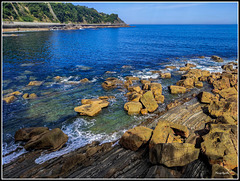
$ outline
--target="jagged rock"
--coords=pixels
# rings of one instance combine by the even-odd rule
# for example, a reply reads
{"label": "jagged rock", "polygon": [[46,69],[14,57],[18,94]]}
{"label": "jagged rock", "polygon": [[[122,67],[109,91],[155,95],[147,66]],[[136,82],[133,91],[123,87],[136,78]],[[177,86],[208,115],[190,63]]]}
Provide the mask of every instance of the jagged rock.
{"label": "jagged rock", "polygon": [[39,86],[43,84],[43,81],[30,81],[28,85],[29,86]]}
{"label": "jagged rock", "polygon": [[150,162],[153,164],[163,164],[168,167],[183,166],[188,164],[197,159],[198,159],[199,154],[200,150],[196,148],[195,149],[195,145],[188,143],[158,143],[160,144],[156,144],[154,147],[150,148],[149,154]]}
{"label": "jagged rock", "polygon": [[137,126],[132,129],[129,130],[124,133],[119,142],[119,144],[123,146],[124,148],[129,149],[135,151],[137,151],[142,145],[147,143],[150,140],[152,133],[153,130],[149,128],[141,126]]}
{"label": "jagged rock", "polygon": [[127,112],[128,110],[128,114],[131,115],[135,114],[139,114],[142,108],[142,104],[139,102],[132,101],[130,102],[125,103],[124,108]]}
{"label": "jagged rock", "polygon": [[34,136],[36,136],[49,131],[49,128],[47,127],[31,127],[27,128],[24,128],[20,129],[17,131],[16,132],[14,136],[16,142],[17,141],[28,141]]}
{"label": "jagged rock", "polygon": [[160,76],[162,78],[171,78],[171,73],[161,73]]}
{"label": "jagged rock", "polygon": [[194,88],[194,80],[191,78],[188,78],[181,80],[176,83],[177,86],[181,86],[184,87],[189,88],[191,88],[189,89]]}
{"label": "jagged rock", "polygon": [[222,68],[223,70],[232,71],[233,71],[233,65],[231,64],[226,64],[228,65],[223,65]]}
{"label": "jagged rock", "polygon": [[141,103],[147,108],[148,112],[154,112],[158,107],[158,105],[155,99],[154,98],[152,91],[146,91],[148,92],[144,93],[140,99]]}
{"label": "jagged rock", "polygon": [[211,178],[233,178],[232,176],[227,169],[226,169],[220,165],[218,164],[213,164],[212,167],[212,173]]}
{"label": "jagged rock", "polygon": [[222,115],[224,116],[219,116],[216,120],[216,122],[219,122],[224,124],[228,124],[237,125],[237,119],[233,119],[235,118],[230,115],[226,114]]}
{"label": "jagged rock", "polygon": [[216,100],[211,101],[209,107],[208,105],[208,110],[211,115],[215,117],[217,117],[221,116],[225,114],[228,114],[232,116],[236,116],[238,114],[237,111],[237,99],[233,98],[228,98],[230,99],[220,99],[220,101],[214,101]]}
{"label": "jagged rock", "polygon": [[15,96],[11,95],[12,96],[4,97],[3,100],[4,101],[9,104],[10,103],[11,103],[17,99]]}
{"label": "jagged rock", "polygon": [[230,87],[230,83],[228,78],[224,77],[226,78],[223,78],[219,80],[215,80],[213,83],[214,90],[215,89],[219,89],[220,90],[225,89]]}
{"label": "jagged rock", "polygon": [[217,62],[223,62],[223,59],[218,56],[214,55],[210,57],[212,58],[211,59]]}
{"label": "jagged rock", "polygon": [[218,101],[218,98],[214,95],[212,93],[203,91],[204,92],[199,93],[199,95],[198,95],[200,99],[200,100],[202,103],[206,103],[210,104],[210,102],[214,100]]}
{"label": "jagged rock", "polygon": [[117,78],[113,77],[110,77],[106,79],[107,80],[102,83],[102,87],[107,90],[116,88],[118,84],[119,85],[124,83],[123,82]]}
{"label": "jagged rock", "polygon": [[231,87],[232,88],[227,88],[220,91],[219,93],[223,98],[228,99],[232,97],[237,99],[237,90],[235,88]]}
{"label": "jagged rock", "polygon": [[187,67],[191,67],[189,68],[196,67],[196,65],[194,64],[188,63],[184,65]]}
{"label": "jagged rock", "polygon": [[[182,125],[166,121],[160,120],[159,121],[153,132],[152,138],[151,139],[149,143],[149,158],[151,162],[151,163],[156,164],[158,163],[163,164],[169,167],[176,166],[182,166],[187,164],[195,160],[198,156],[199,150],[195,150],[194,145],[187,143],[186,143],[182,145],[183,141],[181,138],[185,138],[189,136],[189,131],[187,127]],[[187,159],[185,160],[181,159],[177,157],[183,157]],[[169,149],[168,155],[167,153],[167,149]],[[181,149],[183,149],[181,154],[180,152]]]}
{"label": "jagged rock", "polygon": [[130,101],[134,101],[139,102],[141,97],[142,97],[142,94],[134,92],[130,92],[130,94],[127,94],[129,102]]}
{"label": "jagged rock", "polygon": [[201,144],[201,148],[203,152],[207,157],[210,164],[220,164],[224,167],[231,170],[236,168],[237,166],[237,162],[238,158],[237,153],[237,144],[236,146],[237,140],[237,134],[235,133],[237,129],[237,125],[221,124],[211,124],[210,132],[202,137],[204,141]]}
{"label": "jagged rock", "polygon": [[80,113],[78,114],[83,115],[92,116],[90,117],[97,115],[102,109],[103,108],[99,105],[101,104],[95,103],[91,104],[85,104],[74,108],[74,111]]}
{"label": "jagged rock", "polygon": [[55,128],[49,131],[43,132],[42,134],[31,137],[31,138],[26,144],[24,147],[26,150],[37,149],[47,149],[51,151],[55,151],[59,149],[67,142],[68,138],[68,136],[62,132],[62,130],[58,128]]}
{"label": "jagged rock", "polygon": [[186,93],[186,88],[181,86],[177,86],[171,85],[170,88],[171,94],[177,94],[182,93]]}

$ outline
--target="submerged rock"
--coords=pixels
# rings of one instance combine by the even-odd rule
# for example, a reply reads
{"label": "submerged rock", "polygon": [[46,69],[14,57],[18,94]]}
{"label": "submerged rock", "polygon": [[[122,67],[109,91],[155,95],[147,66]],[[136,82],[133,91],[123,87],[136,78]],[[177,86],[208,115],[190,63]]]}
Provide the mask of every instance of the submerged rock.
{"label": "submerged rock", "polygon": [[124,133],[119,142],[119,144],[123,146],[124,148],[129,149],[135,151],[136,151],[143,145],[147,143],[150,139],[152,135],[152,132],[153,130],[149,128],[141,126],[137,126],[132,129],[129,130]]}
{"label": "submerged rock", "polygon": [[28,85],[29,86],[39,86],[43,84],[43,81],[30,81]]}
{"label": "submerged rock", "polygon": [[83,83],[89,82],[90,81],[86,78],[82,79],[81,78],[80,82]]}
{"label": "submerged rock", "polygon": [[2,100],[9,104],[10,103],[11,103],[16,100],[16,97],[12,95],[10,96],[2,98],[4,99]]}

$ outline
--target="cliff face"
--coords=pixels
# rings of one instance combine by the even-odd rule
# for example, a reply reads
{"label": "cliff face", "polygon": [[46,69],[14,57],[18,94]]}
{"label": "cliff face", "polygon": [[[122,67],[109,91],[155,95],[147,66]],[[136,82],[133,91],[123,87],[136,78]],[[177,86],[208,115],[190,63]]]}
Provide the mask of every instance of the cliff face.
{"label": "cliff face", "polygon": [[100,13],[96,10],[92,8],[88,8],[84,6],[74,5],[70,3],[27,3],[11,2],[9,3],[3,3],[2,7],[3,9],[3,21],[8,21],[31,22],[40,22],[63,23],[88,23],[92,24],[97,23],[104,23],[102,24],[109,23],[113,24],[116,23],[124,23],[118,16],[117,14],[110,14]]}

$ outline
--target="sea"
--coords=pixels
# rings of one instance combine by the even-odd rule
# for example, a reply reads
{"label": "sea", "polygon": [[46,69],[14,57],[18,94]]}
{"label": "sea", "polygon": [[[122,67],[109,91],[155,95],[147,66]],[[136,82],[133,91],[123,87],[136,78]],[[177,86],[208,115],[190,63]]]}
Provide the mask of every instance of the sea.
{"label": "sea", "polygon": [[[21,32],[13,33],[18,36],[2,36],[2,90],[5,95],[14,91],[19,91],[23,93],[33,93],[37,94],[37,99],[25,99],[17,95],[17,100],[10,104],[2,103],[2,164],[7,164],[26,152],[21,143],[14,143],[14,135],[17,130],[27,127],[37,127],[60,128],[69,138],[65,146],[57,151],[49,153],[44,152],[35,161],[38,165],[50,159],[64,154],[97,140],[101,143],[117,140],[127,130],[134,127],[149,118],[154,117],[155,113],[129,116],[123,107],[128,98],[124,96],[128,90],[121,88],[105,91],[101,85],[108,77],[115,77],[125,81],[125,76],[135,76],[141,79],[150,79],[162,84],[165,100],[163,104],[159,104],[158,111],[165,110],[166,104],[183,95],[171,95],[167,86],[176,84],[184,72],[178,72],[179,68],[188,63],[196,64],[195,68],[212,72],[222,72],[221,66],[229,62],[236,62],[238,55],[238,25],[130,25],[130,27],[69,30],[41,31],[37,32]],[[109,99],[110,104],[94,117],[82,116],[75,112],[73,108],[81,105],[81,99],[97,98],[100,96],[115,96],[115,99]],[[160,70],[164,72],[170,72],[172,75],[171,79],[161,79],[157,73],[151,71]],[[27,86],[29,82],[34,80],[43,82],[42,86]],[[225,62],[216,62],[210,59],[213,54],[223,58]],[[89,79],[89,83],[71,84],[84,78]],[[176,66],[176,69],[165,69],[169,65]],[[57,76],[63,77],[59,82],[53,78]]]}

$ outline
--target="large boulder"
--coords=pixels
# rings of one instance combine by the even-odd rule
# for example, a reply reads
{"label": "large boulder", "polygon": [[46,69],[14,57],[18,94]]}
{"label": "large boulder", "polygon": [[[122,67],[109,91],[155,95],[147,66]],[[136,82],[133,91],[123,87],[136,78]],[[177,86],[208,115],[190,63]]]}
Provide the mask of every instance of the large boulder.
{"label": "large boulder", "polygon": [[141,97],[142,97],[142,94],[135,92],[130,92],[126,94],[128,98],[129,101],[134,101],[139,102]]}
{"label": "large boulder", "polygon": [[142,108],[142,104],[140,102],[133,101],[125,103],[124,108],[127,112],[128,110],[128,114],[131,115],[135,114],[139,114]]}
{"label": "large boulder", "polygon": [[148,92],[144,93],[140,99],[141,103],[147,108],[148,112],[154,112],[158,107],[158,105],[153,95],[152,91],[146,91]]}
{"label": "large boulder", "polygon": [[224,77],[224,78],[217,80],[214,81],[213,84],[214,89],[223,90],[221,89],[229,88],[230,87],[230,83],[228,78]]}
{"label": "large boulder", "polygon": [[102,83],[102,87],[107,90],[113,89],[117,87],[119,85],[123,84],[123,81],[122,81],[117,78],[113,77],[110,77],[106,79],[107,80]]}
{"label": "large boulder", "polygon": [[186,71],[190,70],[190,67],[180,67],[180,69],[178,70],[182,71]]}
{"label": "large boulder", "polygon": [[51,130],[38,135],[34,136],[28,141],[24,147],[26,150],[39,149],[47,149],[51,151],[55,151],[59,149],[67,142],[68,138],[68,136],[62,132],[62,130],[58,128],[55,128]]}
{"label": "large boulder", "polygon": [[143,145],[147,143],[150,139],[152,135],[152,132],[153,130],[149,128],[141,126],[137,126],[132,129],[129,130],[124,133],[119,142],[119,144],[123,146],[124,148],[129,149],[135,151],[136,151]]}
{"label": "large boulder", "polygon": [[124,78],[127,80],[136,81],[138,81],[140,80],[138,77],[128,76]]}
{"label": "large boulder", "polygon": [[211,59],[217,62],[223,62],[223,59],[221,57],[214,55],[210,57],[212,58]]}
{"label": "large boulder", "polygon": [[191,88],[189,89],[194,88],[194,80],[193,79],[188,77],[188,78],[181,80],[176,83],[177,86],[181,86],[184,87],[189,88]]}
{"label": "large boulder", "polygon": [[211,101],[209,107],[208,105],[208,110],[210,114],[214,117],[224,116],[222,115],[227,114],[228,114],[235,117],[238,115],[238,112],[237,99],[234,98],[224,99],[223,98],[219,100],[221,101],[217,101],[215,100]]}
{"label": "large boulder", "polygon": [[159,83],[151,83],[150,86],[150,88],[153,93],[154,97],[158,104],[159,103],[163,103],[164,101],[164,96],[162,94],[162,85]]}
{"label": "large boulder", "polygon": [[237,93],[238,93],[236,89],[232,87],[231,88],[227,88],[220,91],[219,93],[223,98],[227,99],[233,97],[234,98],[235,97],[237,101]]}
{"label": "large boulder", "polygon": [[199,150],[195,148],[193,144],[185,143],[183,143],[183,139],[188,137],[189,135],[189,131],[187,127],[182,125],[170,122],[163,120],[159,120],[159,121],[153,132],[152,138],[151,139],[149,143],[149,158],[151,163],[156,164],[163,164],[169,167],[178,166],[183,166],[197,159],[198,158]]}
{"label": "large boulder", "polygon": [[207,157],[210,164],[219,164],[230,170],[232,170],[238,167],[237,162],[238,158],[237,149],[237,126],[235,125],[223,124],[211,124],[210,131],[209,133],[203,136],[203,141],[201,144],[201,148],[203,152]]}
{"label": "large boulder", "polygon": [[217,102],[218,98],[216,96],[209,92],[206,92],[205,91],[201,92],[198,96],[199,97],[201,102],[204,103],[208,103],[209,105],[211,101],[216,100]]}
{"label": "large boulder", "polygon": [[39,135],[41,134],[49,131],[49,128],[47,127],[31,127],[29,128],[24,128],[20,129],[17,131],[16,132],[14,136],[16,142],[17,141],[28,141],[34,136]]}
{"label": "large boulder", "polygon": [[150,162],[153,164],[163,164],[168,167],[184,166],[190,163],[198,158],[200,150],[196,148],[195,149],[195,145],[188,143],[159,143],[150,149]]}
{"label": "large boulder", "polygon": [[182,93],[186,93],[186,88],[181,86],[178,86],[172,85],[171,84],[170,89],[171,94],[177,94]]}

